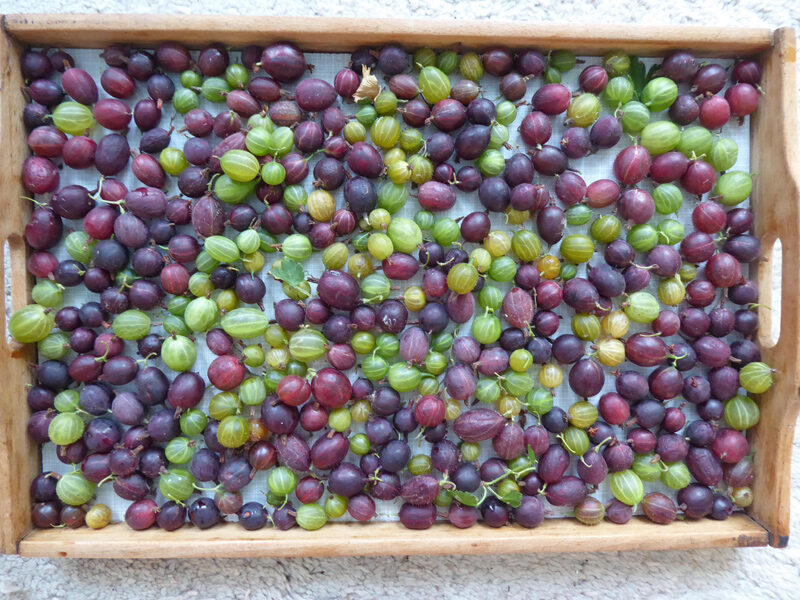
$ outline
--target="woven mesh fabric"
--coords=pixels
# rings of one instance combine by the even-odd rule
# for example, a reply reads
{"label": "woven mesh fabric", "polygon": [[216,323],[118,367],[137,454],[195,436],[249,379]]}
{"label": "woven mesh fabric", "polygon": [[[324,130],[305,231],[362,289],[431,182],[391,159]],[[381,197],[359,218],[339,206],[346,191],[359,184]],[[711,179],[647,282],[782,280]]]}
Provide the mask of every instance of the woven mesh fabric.
{"label": "woven mesh fabric", "polygon": [[[604,178],[613,178],[612,165],[615,154],[632,140],[626,136],[614,149],[602,150],[583,159],[570,161],[570,167],[578,171],[587,183]],[[307,62],[314,65],[313,76],[332,81],[335,74],[348,64],[349,54],[306,54]],[[749,123],[747,118],[742,126],[733,120],[723,128],[722,135],[735,139],[739,148],[738,162],[734,168],[749,171],[750,155]],[[99,56],[100,50],[72,50],[77,66],[87,71],[98,81],[106,65]],[[61,172],[61,185],[80,184],[91,190],[97,187],[99,175],[94,168],[80,171],[64,168]],[[167,129],[174,125],[171,145],[181,148],[188,138],[180,130],[183,121],[168,104],[163,110],[161,126]],[[97,501],[105,503],[111,508],[114,520],[121,520],[129,503],[114,495],[111,484],[106,484],[98,490]],[[483,210],[476,193],[458,193],[458,200],[454,208],[442,214],[455,218],[465,215],[474,210]],[[267,488],[266,473],[260,471],[243,491],[244,501],[263,500]],[[42,468],[63,473],[73,468],[57,460],[54,444],[48,443],[42,449]],[[273,284],[266,272],[276,255],[268,255],[266,268],[261,274],[267,284],[266,311],[272,317],[272,304],[283,297],[280,287]],[[685,195],[684,204],[676,216],[655,215],[654,224],[665,218],[674,217],[686,225],[687,232],[691,230],[691,212],[697,200]],[[564,366],[565,382],[554,391],[555,403],[565,410],[578,399],[566,383],[568,368]],[[529,109],[523,106],[519,109],[516,122],[509,127],[512,150],[502,150],[506,157],[525,148],[517,131],[518,125]],[[64,304],[79,306],[86,301],[97,300],[98,296],[80,287],[66,289]],[[203,334],[197,336],[198,357],[193,370],[205,377],[206,369],[214,357],[205,347]],[[598,57],[586,57],[584,62],[564,75],[563,83],[572,90],[578,89],[577,79],[582,67],[602,62]],[[376,501],[378,520],[394,520],[401,502]],[[495,100],[500,98],[497,78],[486,76],[481,83],[485,97]],[[316,253],[303,264],[307,274],[319,276],[323,270],[320,254]],[[414,432],[410,441],[413,454],[429,452],[431,446]],[[558,334],[570,332],[571,311],[563,305],[556,310],[563,317]],[[214,115],[227,108],[223,105],[214,105],[200,96],[200,106]],[[131,189],[140,186],[128,168],[119,178]],[[411,218],[419,207],[412,198],[398,214]],[[133,125],[127,135],[131,148],[138,148],[140,131]],[[557,142],[565,128],[557,117],[553,122],[552,144]],[[657,482],[644,484],[647,491],[660,491],[674,497],[674,492]],[[506,224],[503,215],[493,214],[492,219],[495,228],[511,231],[513,227]],[[613,498],[605,482],[593,495],[604,502]],[[147,97],[145,86],[139,82],[135,96],[127,100],[131,107],[141,98]],[[571,509],[547,506],[547,516],[571,515]],[[605,368],[607,377],[603,392],[614,390],[614,379]],[[527,100],[541,84],[541,78],[529,82]],[[493,455],[490,442],[484,442],[481,460]],[[179,194],[174,178],[169,178],[167,194]],[[541,177],[540,181],[548,186],[553,196],[554,177]],[[91,135],[97,141],[107,132],[97,125]],[[567,233],[587,232],[589,225],[569,227]],[[697,417],[693,405],[685,405],[689,422]],[[65,222],[66,231],[82,228],[81,222]],[[343,103],[342,108],[348,115],[356,111],[354,103]],[[55,252],[60,259],[69,258],[62,243]],[[341,189],[333,192],[339,207],[344,205]],[[206,408],[214,390],[209,389],[200,408]],[[630,333],[650,329],[632,323]],[[643,369],[627,363],[624,367],[647,373],[651,369]],[[126,352],[133,355],[136,351],[135,345],[127,342]],[[353,423],[352,432],[363,432],[363,425]],[[654,277],[649,291],[654,294],[658,278]],[[640,186],[649,191],[653,188],[648,180]],[[568,474],[575,474],[575,462],[573,458]],[[537,382],[538,366],[534,366],[531,372]],[[420,274],[406,285],[420,283]],[[310,189],[313,177],[309,176],[304,184]],[[468,333],[470,329],[467,323],[458,330]],[[165,499],[156,491],[156,499],[160,504]],[[510,285],[493,283],[505,291]],[[583,264],[578,271],[579,276],[586,273]],[[680,405],[682,400],[676,398],[670,405]],[[232,53],[231,62],[238,60],[238,53]],[[644,61],[648,68],[655,60],[649,59]],[[100,88],[100,98],[109,96]],[[663,117],[654,113],[650,121]],[[151,364],[162,366],[159,360],[152,360]],[[607,208],[596,212],[607,213],[613,209]],[[715,60],[727,66],[731,61]],[[164,367],[170,378],[176,375]],[[591,264],[603,259],[596,255]],[[348,460],[357,461],[357,457],[351,454]],[[176,86],[180,85],[177,76],[173,76]],[[318,158],[311,159],[311,169]],[[413,394],[403,394],[408,401]],[[253,198],[254,207],[260,203]],[[603,114],[609,114],[604,105]],[[619,436],[624,433],[616,427]],[[197,440],[202,446],[202,436]],[[347,515],[340,520],[350,520]]]}

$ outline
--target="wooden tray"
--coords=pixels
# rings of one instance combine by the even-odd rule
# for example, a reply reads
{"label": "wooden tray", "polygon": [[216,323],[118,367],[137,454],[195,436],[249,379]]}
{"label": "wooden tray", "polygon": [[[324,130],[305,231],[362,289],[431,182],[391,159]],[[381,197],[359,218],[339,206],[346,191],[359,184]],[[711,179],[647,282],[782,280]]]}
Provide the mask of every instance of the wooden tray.
{"label": "wooden tray", "polygon": [[[28,366],[34,351],[0,343],[0,380],[8,387],[0,397],[0,550],[25,556],[129,558],[142,557],[324,556],[602,551],[788,545],[790,497],[790,464],[794,428],[800,406],[800,268],[800,195],[798,191],[795,32],[791,29],[726,29],[689,27],[595,26],[585,28],[544,24],[457,21],[243,17],[104,15],[10,15],[3,17],[0,38],[0,198],[0,242],[11,272],[2,263],[3,282],[10,290],[10,310],[16,310],[28,302],[32,282],[25,270],[26,250],[22,233],[32,205],[17,199],[24,194],[19,169],[27,154],[26,135],[20,117],[24,105],[18,59],[24,45],[101,48],[115,41],[150,46],[172,39],[197,48],[216,40],[235,46],[289,39],[308,51],[350,51],[359,46],[399,41],[411,48],[427,45],[435,48],[456,45],[479,49],[501,44],[510,47],[570,48],[580,54],[596,55],[617,47],[640,56],[661,55],[672,49],[687,49],[703,56],[755,56],[762,60],[764,97],[751,122],[751,170],[757,174],[752,197],[756,231],[763,241],[767,258],[758,271],[763,305],[772,305],[771,250],[776,239],[782,242],[780,338],[775,344],[770,338],[772,311],[759,310],[763,359],[779,371],[774,387],[760,399],[761,421],[749,435],[756,462],[755,501],[748,511],[721,522],[704,520],[660,526],[638,517],[624,527],[606,523],[590,528],[570,519],[551,519],[532,531],[514,525],[495,530],[480,524],[464,531],[442,523],[427,531],[410,531],[395,523],[331,524],[316,532],[263,530],[250,533],[232,522],[203,532],[189,526],[170,533],[154,529],[138,533],[119,523],[101,530],[77,529],[31,530],[29,482],[40,469],[39,450],[27,440],[25,385],[32,380]],[[0,309],[3,324],[9,316],[5,303]]]}

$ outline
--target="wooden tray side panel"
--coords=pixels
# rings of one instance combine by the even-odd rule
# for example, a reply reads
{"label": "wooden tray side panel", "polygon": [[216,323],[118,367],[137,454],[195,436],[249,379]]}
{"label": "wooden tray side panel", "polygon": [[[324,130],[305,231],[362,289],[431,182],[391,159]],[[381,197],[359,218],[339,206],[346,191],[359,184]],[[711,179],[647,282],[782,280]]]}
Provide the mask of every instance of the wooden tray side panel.
{"label": "wooden tray side panel", "polygon": [[721,547],[764,546],[767,540],[766,531],[746,516],[738,514],[723,522],[706,520],[674,522],[667,526],[656,525],[641,516],[622,526],[606,522],[589,528],[572,519],[549,519],[535,529],[528,530],[515,526],[494,529],[482,524],[462,531],[442,522],[425,531],[408,530],[398,523],[331,524],[317,531],[263,529],[249,533],[232,522],[203,531],[188,525],[172,533],[154,529],[138,532],[132,531],[123,524],[115,524],[98,531],[74,530],[37,530],[22,541],[19,552],[25,556],[84,558],[128,558],[253,557],[360,556],[426,554],[484,554],[638,550],[658,550]]}
{"label": "wooden tray side panel", "polygon": [[21,348],[9,339],[5,325],[9,316],[7,309],[15,310],[28,303],[31,281],[25,268],[26,250],[23,234],[27,217],[31,211],[29,203],[19,199],[26,194],[21,182],[21,166],[27,154],[26,136],[21,119],[24,101],[21,89],[23,84],[18,61],[19,46],[4,33],[0,32],[0,140],[3,146],[0,155],[0,188],[2,195],[0,202],[0,245],[4,259],[1,266],[4,288],[11,282],[11,274],[7,273],[6,264],[10,265],[14,280],[11,286],[10,307],[3,301],[0,311],[3,335],[0,341],[0,379],[4,387],[0,395],[0,496],[0,551],[7,553],[17,552],[17,543],[30,529],[30,506],[29,485],[31,478],[40,470],[39,449],[28,440],[26,428],[29,413],[24,385],[30,383],[32,379],[28,364],[34,357],[35,347]]}
{"label": "wooden tray side panel", "polygon": [[197,46],[220,40],[236,46],[280,40],[292,41],[309,51],[350,51],[360,45],[377,45],[396,40],[409,47],[434,46],[440,47],[453,46],[480,49],[498,45],[498,40],[508,47],[525,47],[531,45],[551,49],[568,48],[580,54],[602,54],[611,48],[622,47],[632,54],[652,55],[675,49],[695,50],[706,55],[732,56],[757,53],[769,48],[772,40],[769,29],[723,29],[711,27],[659,27],[615,25],[597,25],[576,30],[575,26],[567,25],[490,21],[461,21],[401,19],[371,19],[225,16],[224,20],[213,16],[160,15],[7,15],[4,26],[13,37],[24,43],[76,47],[101,47],[114,42],[128,42],[143,45],[155,45],[167,39]]}
{"label": "wooden tray side panel", "polygon": [[[763,360],[777,370],[775,384],[760,400],[761,420],[750,436],[751,447],[755,452],[756,479],[754,485],[755,501],[748,512],[770,532],[772,545],[782,547],[788,543],[791,486],[790,469],[795,424],[800,407],[800,286],[800,202],[797,138],[796,45],[794,29],[785,28],[775,31],[775,47],[764,56],[762,85],[764,90],[759,107],[751,122],[752,149],[751,166],[754,176],[753,206],[756,217],[755,229],[768,253],[775,239],[780,237],[782,249],[780,338],[774,348],[763,347]],[[768,331],[760,332],[762,343],[769,338]],[[761,276],[762,290],[770,278]]]}

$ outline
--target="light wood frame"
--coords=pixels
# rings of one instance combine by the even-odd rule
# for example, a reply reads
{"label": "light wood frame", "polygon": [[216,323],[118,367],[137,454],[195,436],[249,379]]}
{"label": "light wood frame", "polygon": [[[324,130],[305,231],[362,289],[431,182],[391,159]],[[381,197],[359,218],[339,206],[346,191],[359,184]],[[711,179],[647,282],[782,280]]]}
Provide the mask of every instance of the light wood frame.
{"label": "light wood frame", "polygon": [[[798,189],[795,32],[791,29],[723,29],[704,27],[591,26],[464,21],[242,17],[127,15],[6,15],[0,33],[0,185],[0,243],[9,257],[10,274],[2,263],[4,282],[11,284],[10,305],[12,312],[27,303],[32,283],[25,270],[26,249],[22,235],[31,204],[17,200],[24,194],[19,169],[28,151],[20,117],[23,106],[18,58],[23,46],[102,47],[118,41],[147,46],[171,39],[197,48],[216,40],[235,46],[289,39],[309,51],[349,51],[358,46],[398,41],[410,48],[422,46],[484,49],[491,46],[565,48],[591,56],[617,47],[638,55],[661,55],[673,49],[687,49],[704,56],[756,56],[762,60],[764,97],[751,125],[752,170],[756,175],[752,199],[757,231],[768,250],[776,238],[782,241],[780,338],[772,348],[767,333],[761,333],[764,360],[779,370],[774,387],[760,398],[761,422],[750,432],[757,470],[754,505],[724,522],[705,520],[658,526],[638,517],[624,527],[606,523],[589,528],[571,519],[551,519],[532,531],[516,526],[494,529],[481,525],[462,531],[442,523],[425,532],[407,530],[397,523],[333,524],[315,532],[262,530],[251,533],[234,524],[220,525],[203,532],[189,526],[170,533],[154,529],[138,533],[119,523],[98,531],[83,529],[31,530],[29,481],[40,469],[39,450],[26,437],[27,408],[23,386],[30,381],[31,349],[0,342],[0,379],[6,387],[0,397],[0,551],[26,556],[111,558],[400,555],[646,550],[773,545],[781,548],[789,542],[790,466],[794,427],[800,407],[800,268],[800,209]],[[770,260],[759,272],[763,303],[771,304]],[[770,310],[760,310],[762,332],[769,332]],[[4,303],[0,309],[3,324],[8,316]]]}

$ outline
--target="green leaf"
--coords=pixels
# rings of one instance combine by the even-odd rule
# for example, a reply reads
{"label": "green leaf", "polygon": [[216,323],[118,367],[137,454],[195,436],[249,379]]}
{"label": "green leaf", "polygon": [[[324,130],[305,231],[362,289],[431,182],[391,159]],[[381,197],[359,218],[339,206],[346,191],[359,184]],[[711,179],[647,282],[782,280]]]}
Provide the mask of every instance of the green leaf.
{"label": "green leaf", "polygon": [[631,57],[631,64],[629,72],[629,76],[634,86],[635,94],[636,99],[640,98],[643,89],[646,83],[646,72],[644,64],[636,57]]}
{"label": "green leaf", "polygon": [[521,504],[522,496],[521,492],[517,491],[512,491],[498,497],[500,500],[513,508],[518,508]]}
{"label": "green leaf", "polygon": [[297,286],[305,280],[305,274],[301,265],[293,260],[287,258],[283,258],[278,266],[273,266],[269,273],[275,278],[291,286]]}
{"label": "green leaf", "polygon": [[528,459],[532,465],[536,464],[536,459],[537,461],[535,454],[533,450],[530,446],[528,446],[527,451],[527,455]]}
{"label": "green leaf", "polygon": [[468,492],[456,490],[452,492],[454,498],[463,505],[473,507],[477,507],[479,503],[478,498],[473,494]]}
{"label": "green leaf", "polygon": [[648,82],[655,78],[662,65],[660,63],[656,63],[651,66],[647,73],[646,82]]}

